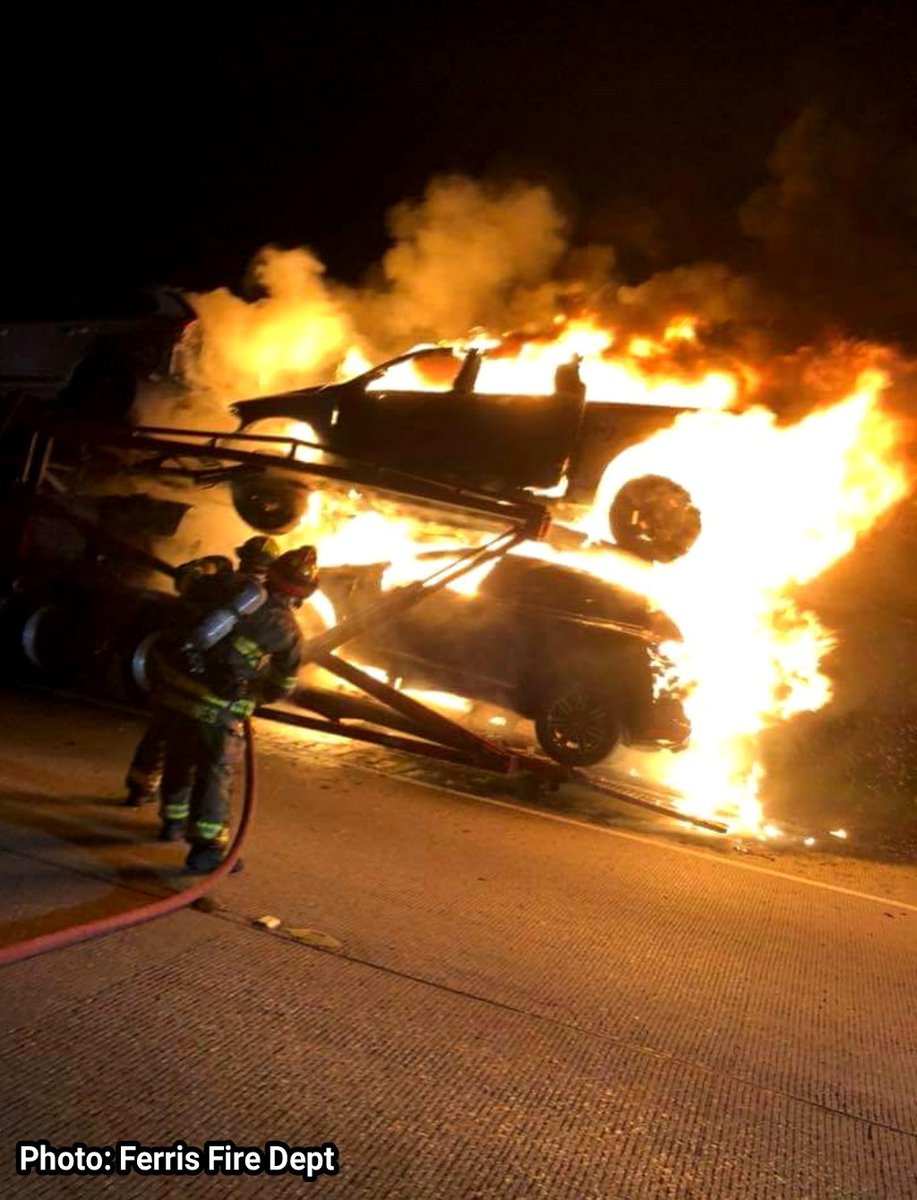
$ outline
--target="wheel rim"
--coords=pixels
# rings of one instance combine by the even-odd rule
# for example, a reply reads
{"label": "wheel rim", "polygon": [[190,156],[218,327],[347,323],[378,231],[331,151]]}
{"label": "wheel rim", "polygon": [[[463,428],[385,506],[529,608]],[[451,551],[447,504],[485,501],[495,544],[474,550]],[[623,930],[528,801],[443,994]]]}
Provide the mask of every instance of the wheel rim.
{"label": "wheel rim", "polygon": [[630,481],[623,486],[609,509],[609,523],[612,534],[619,545],[645,558],[667,561],[680,557],[692,547],[701,531],[700,516],[688,492],[676,482],[660,476],[645,476]]}
{"label": "wheel rim", "polygon": [[608,738],[609,710],[605,704],[587,693],[579,690],[566,693],[556,699],[546,714],[545,724],[549,740],[558,751],[572,751],[582,754],[591,754],[598,750]]}

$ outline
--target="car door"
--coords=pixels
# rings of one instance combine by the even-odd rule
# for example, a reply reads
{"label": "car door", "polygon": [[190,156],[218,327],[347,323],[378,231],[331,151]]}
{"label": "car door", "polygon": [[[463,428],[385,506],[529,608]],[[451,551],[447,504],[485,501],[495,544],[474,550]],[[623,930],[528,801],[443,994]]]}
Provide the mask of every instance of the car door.
{"label": "car door", "polygon": [[362,660],[381,666],[391,674],[403,678],[408,685],[425,686],[459,693],[473,699],[493,699],[502,696],[514,686],[517,662],[514,640],[514,614],[511,607],[484,597],[463,595],[447,588],[428,597],[361,638],[353,647]]}
{"label": "car door", "polygon": [[561,478],[578,435],[583,406],[581,398],[568,395],[520,395],[470,391],[454,384],[461,360],[447,355],[429,360],[436,363],[436,376],[431,375],[424,390],[417,388],[428,361],[419,357],[414,363],[396,359],[389,369],[377,375],[362,391],[354,391],[341,405],[334,432],[335,446],[344,453],[429,478],[451,482],[500,493],[522,487],[551,487]]}

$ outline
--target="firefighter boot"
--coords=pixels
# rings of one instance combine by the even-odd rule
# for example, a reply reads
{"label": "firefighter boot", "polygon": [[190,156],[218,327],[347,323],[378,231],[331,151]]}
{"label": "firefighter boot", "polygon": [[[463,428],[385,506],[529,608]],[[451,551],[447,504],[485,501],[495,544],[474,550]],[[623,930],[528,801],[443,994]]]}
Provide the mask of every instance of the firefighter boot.
{"label": "firefighter boot", "polygon": [[[213,871],[222,864],[226,856],[225,847],[221,842],[193,842],[186,859],[186,868],[189,872],[197,874],[205,874]],[[239,859],[234,865],[231,873],[237,873],[243,869],[242,863]]]}
{"label": "firefighter boot", "polygon": [[162,823],[157,840],[161,842],[176,842],[184,839],[186,824],[185,820],[177,819],[171,819],[165,818]]}

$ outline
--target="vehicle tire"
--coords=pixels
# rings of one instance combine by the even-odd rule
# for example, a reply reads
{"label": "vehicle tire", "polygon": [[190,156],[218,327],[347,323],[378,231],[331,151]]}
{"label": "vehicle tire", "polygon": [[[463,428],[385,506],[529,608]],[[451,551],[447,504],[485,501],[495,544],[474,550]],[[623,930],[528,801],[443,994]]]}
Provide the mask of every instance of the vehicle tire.
{"label": "vehicle tire", "polygon": [[162,630],[153,630],[145,634],[135,645],[128,661],[125,682],[128,691],[137,698],[147,698],[152,684],[151,672],[153,647],[162,637]]}
{"label": "vehicle tire", "polygon": [[597,764],[609,755],[620,740],[621,730],[617,713],[609,698],[586,686],[566,684],[558,686],[539,703],[535,718],[535,729],[540,746],[552,759],[570,766],[587,766]]}
{"label": "vehicle tire", "polygon": [[135,399],[137,387],[136,374],[131,364],[114,353],[101,350],[90,354],[77,366],[61,398],[67,413],[77,419],[118,424],[126,423]]}
{"label": "vehicle tire", "polygon": [[625,550],[650,561],[671,562],[687,553],[694,544],[701,531],[701,516],[686,488],[663,476],[647,475],[629,481],[622,486],[609,508],[609,526],[615,542]]}
{"label": "vehicle tire", "polygon": [[262,476],[235,477],[231,483],[231,494],[234,507],[239,516],[256,531],[273,535],[287,533],[298,525],[305,513],[308,499],[308,489],[284,480]]}
{"label": "vehicle tire", "polygon": [[35,677],[49,682],[74,681],[80,676],[82,664],[82,644],[73,638],[74,612],[65,604],[46,602],[31,609],[21,624],[17,651],[11,658],[10,664],[16,674],[23,670],[27,678]]}

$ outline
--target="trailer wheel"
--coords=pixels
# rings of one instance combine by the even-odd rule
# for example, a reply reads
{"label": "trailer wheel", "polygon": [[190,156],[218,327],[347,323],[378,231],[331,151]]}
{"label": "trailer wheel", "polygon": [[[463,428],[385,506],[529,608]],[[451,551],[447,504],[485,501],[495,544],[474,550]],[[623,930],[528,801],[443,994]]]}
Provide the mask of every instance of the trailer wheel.
{"label": "trailer wheel", "polygon": [[136,692],[142,695],[148,694],[151,689],[151,653],[155,644],[162,636],[162,630],[155,630],[146,634],[135,647],[131,656],[129,664],[129,683]]}
{"label": "trailer wheel", "polygon": [[575,685],[561,685],[548,694],[538,707],[535,717],[535,728],[539,744],[548,755],[557,761],[572,766],[586,766],[598,764],[613,751],[622,736],[617,713],[610,699],[587,687]]}
{"label": "trailer wheel", "polygon": [[60,606],[55,604],[45,604],[31,612],[23,624],[20,637],[20,644],[23,655],[31,666],[43,671],[53,671],[61,666],[59,652],[61,637],[65,632],[68,624],[66,611]]}
{"label": "trailer wheel", "polygon": [[259,532],[267,534],[280,534],[288,532],[298,525],[305,514],[309,489],[279,479],[260,476],[235,477],[231,483],[231,494],[235,510],[246,523]]}
{"label": "trailer wheel", "polygon": [[650,561],[670,562],[685,555],[695,543],[701,531],[700,514],[687,490],[665,476],[647,475],[629,481],[622,486],[609,508],[609,526],[615,542],[625,550]]}

